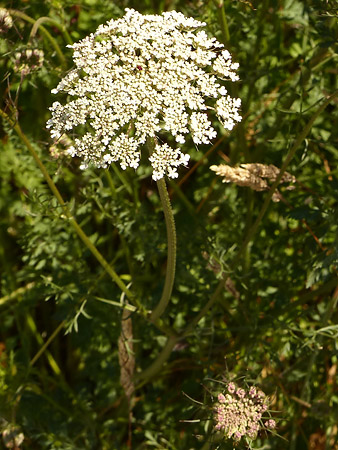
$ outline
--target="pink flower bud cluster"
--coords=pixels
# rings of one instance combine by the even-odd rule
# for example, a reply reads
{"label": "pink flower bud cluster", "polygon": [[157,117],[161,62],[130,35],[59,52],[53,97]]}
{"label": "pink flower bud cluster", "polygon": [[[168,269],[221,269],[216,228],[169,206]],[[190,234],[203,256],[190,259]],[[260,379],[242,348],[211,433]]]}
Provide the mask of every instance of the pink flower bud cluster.
{"label": "pink flower bud cluster", "polygon": [[5,8],[0,8],[0,34],[5,33],[13,26],[13,22],[12,18],[9,13]]}
{"label": "pink flower bud cluster", "polygon": [[218,394],[218,400],[214,408],[214,419],[216,423],[215,429],[223,433],[226,438],[239,441],[244,437],[248,438],[252,440],[256,438],[259,431],[261,428],[274,429],[276,425],[275,421],[271,419],[266,420],[263,425],[262,418],[263,414],[267,411],[269,403],[268,397],[261,391],[252,386],[248,391],[238,387],[232,382],[228,382],[226,392]]}
{"label": "pink flower bud cluster", "polygon": [[15,53],[15,60],[14,67],[15,71],[20,72],[23,77],[34,71],[42,67],[44,59],[44,54],[43,50],[37,49],[27,49],[20,52]]}

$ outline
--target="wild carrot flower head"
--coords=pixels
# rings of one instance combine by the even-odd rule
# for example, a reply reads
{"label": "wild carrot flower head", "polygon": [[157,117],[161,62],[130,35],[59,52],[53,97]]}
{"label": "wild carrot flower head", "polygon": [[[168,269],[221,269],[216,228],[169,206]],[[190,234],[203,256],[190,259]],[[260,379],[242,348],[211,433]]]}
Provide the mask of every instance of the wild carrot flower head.
{"label": "wild carrot flower head", "polygon": [[274,429],[276,424],[274,420],[270,418],[263,423],[262,418],[263,414],[267,411],[269,403],[268,399],[263,392],[258,390],[253,386],[247,391],[241,388],[236,387],[235,383],[229,382],[225,392],[218,395],[218,400],[214,407],[214,419],[216,423],[215,429],[223,433],[225,438],[237,441],[244,437],[248,438],[252,440],[256,438],[258,432],[261,428]]}
{"label": "wild carrot flower head", "polygon": [[153,169],[153,179],[157,180],[166,175],[176,179],[178,166],[187,164],[189,157],[178,148],[172,148],[161,140],[166,133],[170,134],[178,144],[184,144],[187,134],[191,135],[195,144],[208,144],[217,134],[211,123],[211,115],[216,114],[225,129],[231,130],[241,118],[238,112],[241,100],[230,98],[222,80],[236,81],[238,64],[232,62],[230,53],[214,38],[209,38],[205,31],[199,29],[206,24],[175,11],[165,12],[161,15],[143,15],[131,9],[126,9],[126,14],[121,19],[108,21],[106,25],[99,26],[95,33],[72,45],[75,68],[69,72],[52,93],[66,92],[70,100],[64,105],[55,101],[50,109],[52,116],[46,126],[51,129],[51,135],[55,140],[72,131],[74,135],[74,143],[68,150],[69,155],[83,157],[82,169],[93,163],[96,167],[106,167],[114,161],[118,161],[123,169],[129,166],[136,169],[139,165],[141,148],[148,138],[156,139],[155,149],[149,159]]}

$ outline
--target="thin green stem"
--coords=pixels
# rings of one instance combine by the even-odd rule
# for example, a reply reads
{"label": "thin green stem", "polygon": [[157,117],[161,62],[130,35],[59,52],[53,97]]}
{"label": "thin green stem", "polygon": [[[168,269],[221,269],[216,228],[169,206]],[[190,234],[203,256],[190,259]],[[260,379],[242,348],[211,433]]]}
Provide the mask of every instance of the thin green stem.
{"label": "thin green stem", "polygon": [[[176,230],[174,217],[166,185],[164,178],[157,181],[157,185],[165,219],[167,234],[167,253],[168,251],[166,274],[164,286],[161,298],[151,315],[151,319],[155,321],[163,314],[170,300],[172,292],[175,277],[176,261]],[[149,139],[147,143],[150,155],[154,151],[155,143],[155,139]]]}
{"label": "thin green stem", "polygon": [[[37,327],[33,318],[31,314],[27,314],[26,318],[27,324],[30,330],[36,339],[38,343],[38,344],[42,346],[43,350],[41,354],[45,351],[48,362],[51,368],[57,377],[58,376],[62,376],[62,372],[60,368],[52,354],[47,350],[47,346],[45,346],[42,338],[38,331]],[[38,358],[34,357],[33,359],[37,360]],[[31,367],[32,363],[30,363]]]}
{"label": "thin green stem", "polygon": [[19,288],[7,295],[0,298],[0,306],[1,306],[12,300],[15,300],[26,292],[33,288],[35,286],[35,282],[31,282],[26,285],[27,286],[21,287]]}
{"label": "thin green stem", "polygon": [[[46,28],[41,25],[40,28],[41,33],[49,40],[51,44],[54,48],[63,67],[64,68],[68,67],[67,66],[66,58],[64,56],[57,42],[52,36],[46,29]],[[20,11],[9,9],[8,11],[12,16],[20,18],[30,23],[35,24],[36,22],[37,21],[24,13]]]}
{"label": "thin green stem", "polygon": [[144,370],[139,374],[137,376],[135,381],[138,388],[148,382],[152,378],[160,371],[164,364],[169,358],[171,354],[174,347],[179,339],[179,337],[175,336],[169,336],[166,343],[162,350],[156,359],[148,368]]}
{"label": "thin green stem", "polygon": [[138,388],[149,381],[149,379],[153,378],[161,369],[163,365],[169,358],[173,350],[175,345],[178,341],[186,336],[191,333],[200,320],[204,317],[215,302],[224,288],[225,281],[223,278],[219,283],[215,291],[206,304],[201,310],[183,331],[178,335],[174,334],[168,337],[165,345],[161,352],[153,363],[146,369],[142,371],[140,375],[138,375],[136,379],[136,383],[141,383],[136,387]]}
{"label": "thin green stem", "polygon": [[[134,273],[133,268],[132,259],[130,253],[130,251],[128,246],[126,240],[122,234],[119,234],[120,240],[123,248],[131,278],[133,278]],[[109,169],[106,169],[105,172],[106,177],[110,188],[112,193],[113,198],[116,198],[116,190],[114,182],[112,177],[109,171]]]}
{"label": "thin green stem", "polygon": [[169,180],[170,190],[172,192],[176,194],[185,206],[187,210],[191,215],[191,216],[195,217],[195,209],[191,202],[190,202],[186,196],[182,191],[178,184],[174,181]]}
{"label": "thin green stem", "polygon": [[115,199],[116,195],[116,188],[112,177],[109,171],[109,169],[106,169],[105,172],[106,177],[110,188],[113,196]]}
{"label": "thin green stem", "polygon": [[130,195],[133,195],[133,193],[132,189],[130,185],[121,171],[117,168],[116,164],[112,163],[111,166],[114,172],[120,180],[125,188]]}
{"label": "thin green stem", "polygon": [[334,93],[325,100],[325,101],[317,110],[313,115],[297,138],[293,145],[290,149],[288,153],[277,177],[266,196],[265,200],[256,220],[248,232],[247,231],[246,237],[243,243],[235,257],[232,263],[232,267],[236,266],[238,262],[256,233],[263,218],[267,210],[273,195],[279,184],[290,162],[293,158],[295,154],[299,147],[310,131],[315,121],[322,112],[334,98],[338,96],[338,90]]}
{"label": "thin green stem", "polygon": [[[308,365],[307,374],[303,386],[300,398],[306,402],[310,402],[310,382],[312,375],[312,368],[316,360],[323,343],[324,339],[324,335],[319,335],[316,340],[317,344],[317,348],[314,351],[309,361]],[[333,313],[336,309],[338,301],[338,288],[337,286],[328,304],[322,320],[320,328],[323,328],[327,326],[331,318]]]}
{"label": "thin green stem", "polygon": [[[294,308],[300,305],[302,305],[310,301],[315,298],[317,298],[328,293],[332,291],[333,288],[337,285],[337,281],[336,278],[332,278],[324,284],[319,287],[318,289],[312,290],[309,291],[304,294],[300,294],[298,300],[294,301],[291,306]],[[288,304],[286,307],[289,308]]]}
{"label": "thin green stem", "polygon": [[155,320],[161,316],[165,310],[170,300],[174,283],[176,263],[176,231],[174,218],[164,177],[157,182],[157,185],[164,213],[167,232],[168,253],[166,274],[164,287],[160,301],[152,312],[151,318]]}
{"label": "thin green stem", "polygon": [[[254,199],[253,191],[250,188],[247,192],[247,212],[246,216],[244,233],[246,234],[248,230],[250,230],[253,221]],[[246,274],[250,269],[251,259],[251,249],[250,245],[248,245],[244,254],[244,266]],[[248,290],[247,294],[250,295]]]}
{"label": "thin green stem", "polygon": [[36,354],[32,359],[29,364],[31,366],[33,366],[35,363],[46,350],[50,344],[55,338],[59,333],[61,331],[65,324],[65,321],[62,321],[47,340],[42,346]]}
{"label": "thin green stem", "polygon": [[225,278],[219,281],[219,282],[216,289],[208,301],[205,305],[200,311],[189,323],[189,324],[182,333],[179,334],[183,337],[184,337],[191,333],[200,320],[204,317],[216,301],[221,293],[224,289],[225,282]]}
{"label": "thin green stem", "polygon": [[118,307],[122,309],[125,309],[131,312],[133,312],[137,311],[137,308],[135,306],[120,302],[111,300],[96,296],[93,296],[93,299],[110,305]]}
{"label": "thin green stem", "polygon": [[[45,178],[46,182],[58,201],[66,218],[84,243],[111,277],[116,283],[145,319],[149,321],[161,331],[168,336],[166,345],[152,365],[141,374],[140,379],[145,380],[141,383],[144,384],[158,372],[169,357],[179,337],[176,333],[157,316],[157,317],[150,316],[148,312],[129,289],[125,285],[121,279],[92,243],[78,224],[65,203],[61,195],[35,150],[21,129],[18,123],[15,123],[5,112],[0,109],[0,116],[7,121],[11,125],[30,152]],[[173,281],[175,265],[175,252],[172,248],[171,253],[171,280],[169,283],[166,277],[165,290],[166,294],[161,299],[162,304],[161,309],[163,308],[164,302],[163,298],[166,298],[165,303],[169,301],[171,293]],[[45,350],[48,358],[49,353],[46,349],[59,331],[59,327],[42,347],[29,364],[32,366]],[[166,198],[170,206],[170,203],[168,194],[164,183],[164,191],[161,198],[162,203]],[[174,226],[174,239],[172,243],[176,250],[176,235]],[[170,208],[169,214],[171,213],[171,219],[166,216],[166,220],[172,220],[172,224],[174,225],[172,212]]]}
{"label": "thin green stem", "polygon": [[71,45],[73,44],[73,42],[65,26],[54,20],[48,17],[40,17],[40,18],[36,20],[32,28],[29,38],[30,39],[34,38],[39,28],[44,23],[46,23],[59,29],[63,35],[64,38],[67,43]]}
{"label": "thin green stem", "polygon": [[215,3],[219,10],[219,22],[220,20],[221,29],[223,37],[224,44],[229,44],[230,42],[230,36],[227,18],[225,11],[224,1],[222,0],[215,0]]}
{"label": "thin green stem", "polygon": [[[31,368],[45,351],[51,343],[65,326],[67,321],[63,320],[53,332],[49,338],[47,340],[41,347],[39,350],[29,363],[29,364]],[[100,274],[100,275],[96,280],[94,284],[91,285],[87,292],[87,295],[90,295],[97,285],[105,275],[105,272],[104,272]],[[86,301],[87,301],[85,296],[80,300],[82,301],[82,305],[85,305]],[[136,310],[135,306],[129,306],[134,309],[133,310],[133,311],[137,311]],[[83,307],[81,306],[80,310]],[[114,303],[116,302],[111,302]],[[123,308],[123,303],[122,306]]]}
{"label": "thin green stem", "polygon": [[203,317],[204,317],[215,302],[224,288],[225,281],[223,278],[219,283],[215,291],[206,304],[201,310],[189,324],[184,331],[183,331],[178,335],[174,334],[168,337],[166,344],[161,352],[154,362],[137,377],[136,382],[141,384],[136,387],[138,388],[145,384],[158,373],[161,369],[163,365],[169,358],[173,350],[176,343],[181,339],[191,333],[194,328]]}

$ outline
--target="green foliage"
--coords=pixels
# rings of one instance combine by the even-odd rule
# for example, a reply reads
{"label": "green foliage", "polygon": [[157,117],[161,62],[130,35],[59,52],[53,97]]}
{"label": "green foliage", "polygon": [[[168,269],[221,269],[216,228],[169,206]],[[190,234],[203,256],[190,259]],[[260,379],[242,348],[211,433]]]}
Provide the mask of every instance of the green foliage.
{"label": "green foliage", "polygon": [[[203,403],[209,402],[205,378],[244,377],[248,383],[257,384],[272,397],[278,423],[277,434],[260,434],[252,448],[303,450],[309,448],[338,449],[336,376],[338,351],[337,313],[338,217],[337,190],[338,137],[337,96],[317,118],[286,169],[297,178],[293,191],[280,186],[281,202],[270,204],[255,234],[250,234],[268,194],[222,182],[208,167],[228,161],[231,165],[252,162],[282,166],[287,153],[323,102],[337,90],[338,9],[335,1],[223,1],[135,1],[80,0],[75,4],[67,0],[32,1],[12,0],[14,26],[0,36],[1,109],[19,124],[62,194],[68,209],[91,241],[145,308],[131,307],[136,392],[130,405],[121,386],[118,341],[121,331],[123,303],[128,300],[73,229],[70,218],[54,196],[26,146],[8,121],[2,120],[0,150],[0,431],[16,424],[25,436],[22,449],[183,449],[232,448],[232,443],[213,443],[211,412],[192,404],[181,392]],[[208,31],[226,44],[240,65],[240,82],[227,88],[242,99],[242,121],[229,136],[216,126],[222,140],[205,156],[210,147],[191,148],[191,141],[183,145],[192,157],[188,170],[169,185],[177,230],[177,266],[173,295],[160,324],[150,322],[148,313],[157,305],[163,288],[166,268],[166,232],[161,203],[147,167],[123,171],[116,166],[106,170],[79,170],[79,161],[66,158],[60,149],[53,149],[45,126],[54,97],[49,93],[72,64],[65,29],[73,42],[85,36],[106,20],[122,16],[125,7],[133,7],[143,13],[158,13],[172,8],[206,22]],[[16,54],[33,48],[44,51],[44,64],[25,75],[16,69]],[[152,378],[142,378],[143,370],[156,364],[167,348],[166,329],[182,334]],[[227,279],[211,308],[194,321],[222,281]],[[40,17],[48,17],[56,23],[42,22],[34,36],[29,35]]]}

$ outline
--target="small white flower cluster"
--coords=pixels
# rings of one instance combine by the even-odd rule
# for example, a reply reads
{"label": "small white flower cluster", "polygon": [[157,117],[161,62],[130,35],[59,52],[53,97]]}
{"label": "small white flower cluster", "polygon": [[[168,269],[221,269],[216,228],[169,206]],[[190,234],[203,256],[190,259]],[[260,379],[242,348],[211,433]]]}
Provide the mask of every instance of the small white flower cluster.
{"label": "small white flower cluster", "polygon": [[197,31],[206,24],[175,11],[166,12],[161,15],[143,15],[131,9],[126,9],[126,14],[120,19],[110,21],[98,27],[97,31],[70,47],[74,50],[73,57],[75,66],[51,93],[65,92],[74,99],[63,105],[55,101],[51,108],[52,117],[46,124],[51,130],[51,137],[57,140],[71,130],[78,135],[68,153],[83,158],[83,169],[92,163],[98,167],[106,167],[114,161],[119,161],[123,170],[128,166],[137,168],[140,160],[140,147],[150,138],[156,141],[155,151],[149,158],[153,168],[153,179],[158,180],[166,174],[172,178],[177,177],[177,166],[188,164],[189,156],[165,144],[159,145],[156,138],[163,132],[169,132],[180,145],[185,142],[186,135],[190,133],[195,144],[207,144],[217,135],[206,112],[215,113],[226,129],[231,130],[241,118],[238,112],[241,100],[231,98],[220,80],[236,81],[238,64],[232,62],[230,53],[214,38],[209,38],[204,31]]}
{"label": "small white flower cluster", "polygon": [[255,439],[260,429],[264,426],[267,429],[274,429],[276,425],[275,421],[271,418],[265,421],[263,425],[262,418],[263,413],[268,410],[268,399],[262,391],[258,391],[255,387],[251,387],[248,392],[241,388],[236,387],[235,383],[231,382],[227,386],[227,392],[218,394],[218,401],[214,408],[214,417],[216,422],[215,429],[222,432],[226,438],[238,441],[243,437],[251,439]]}

